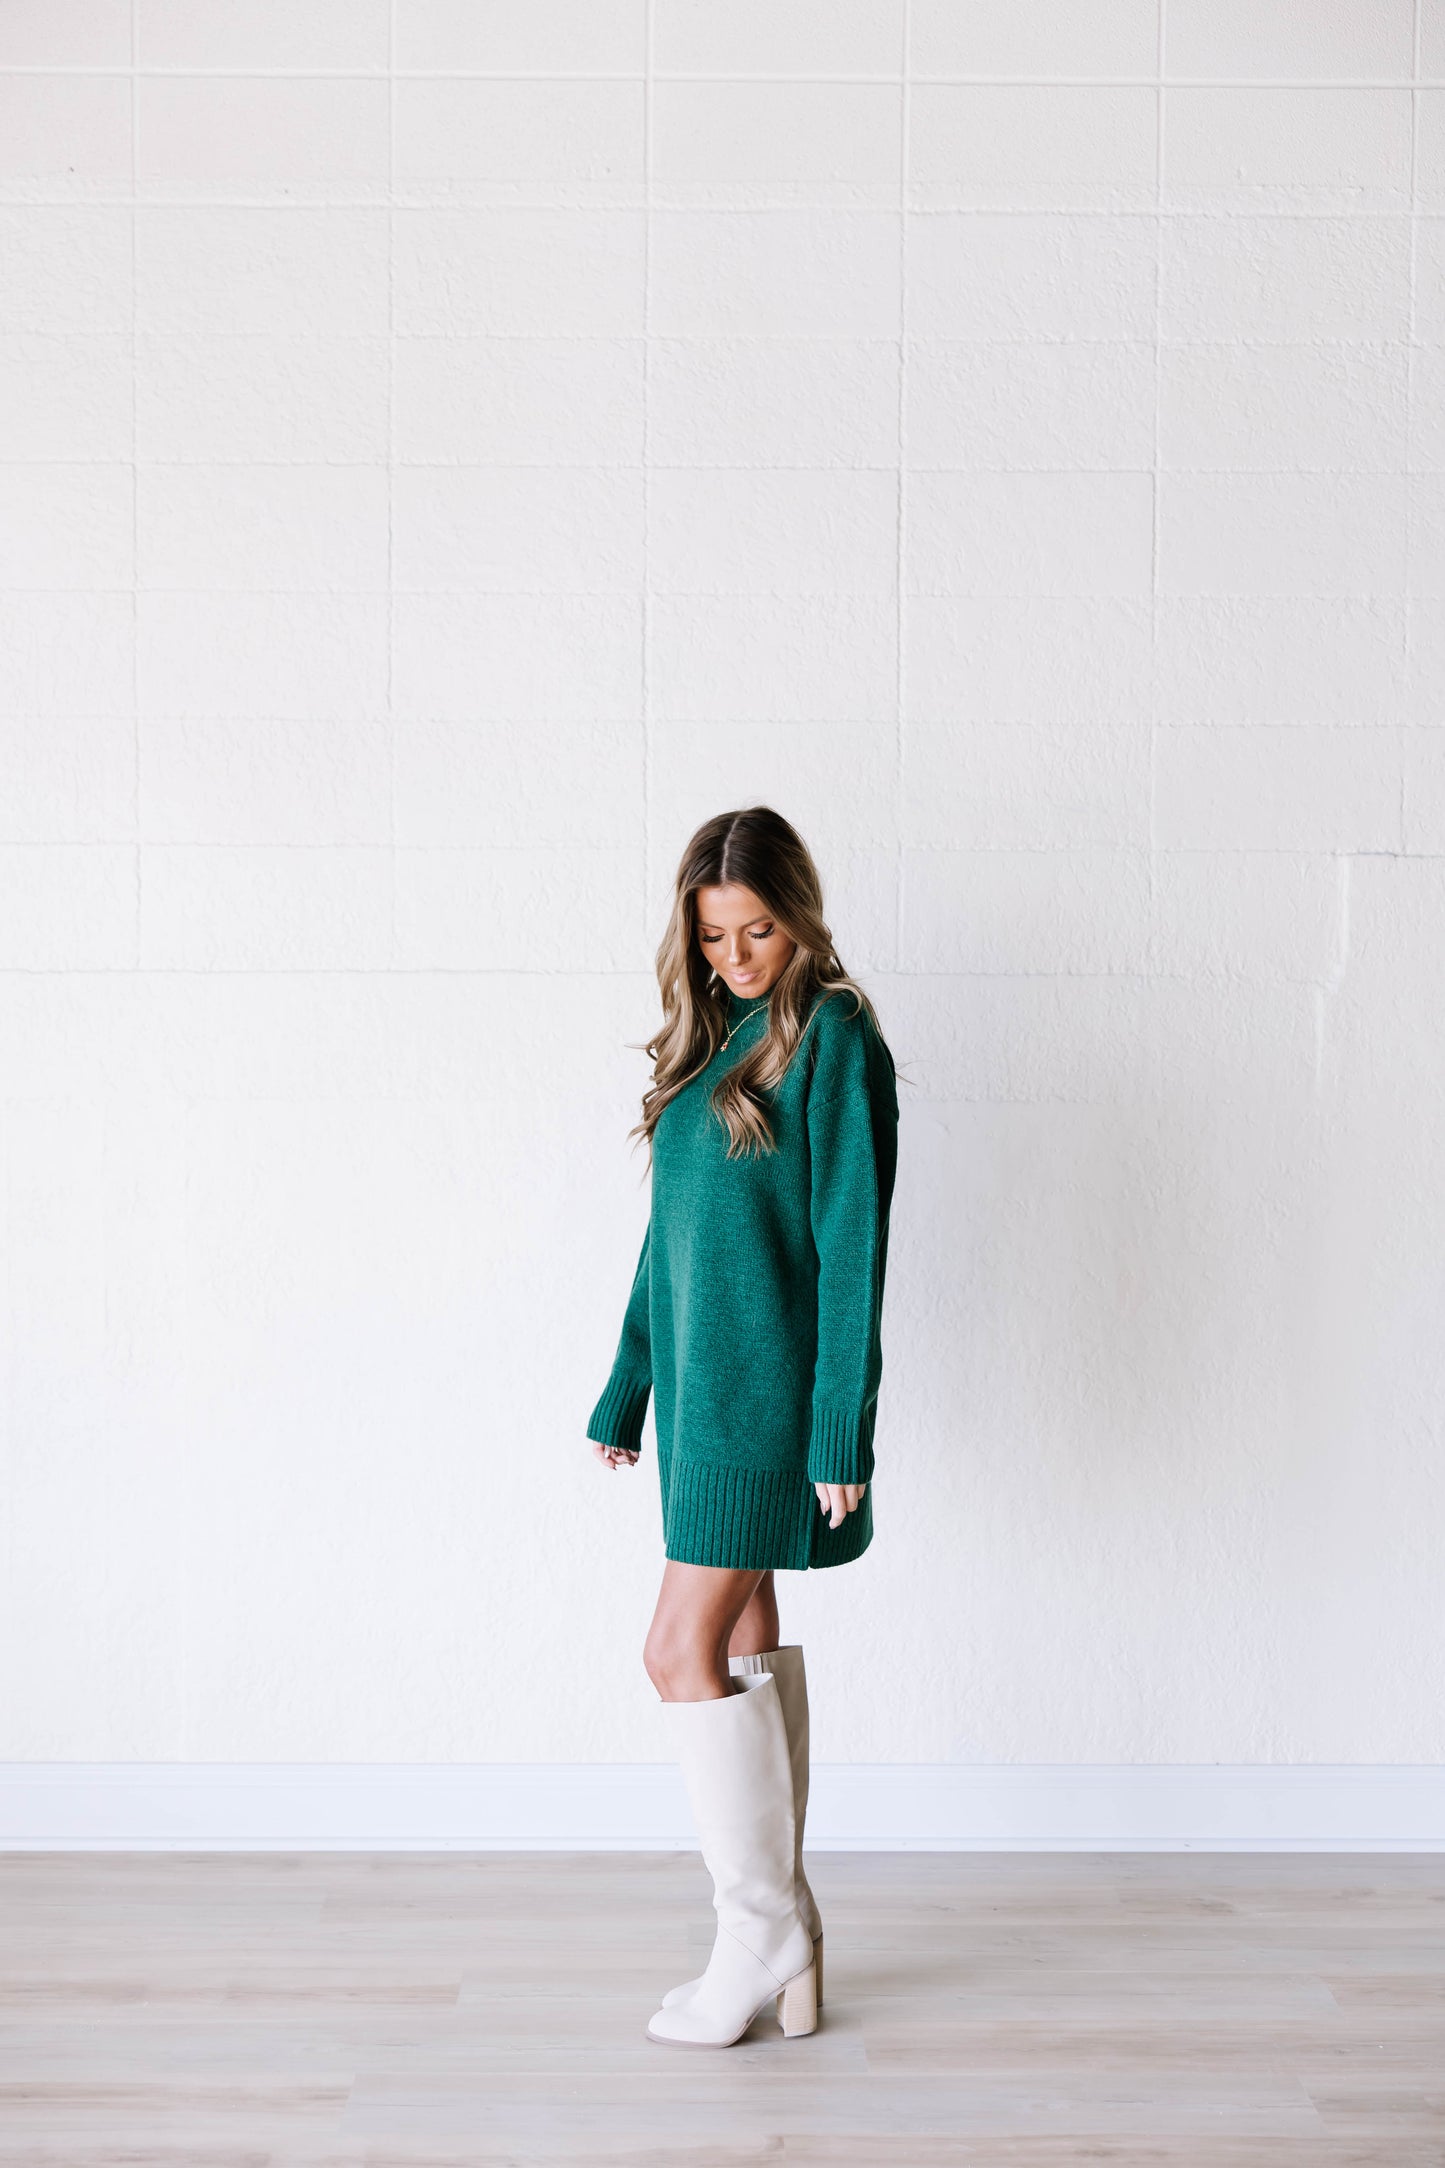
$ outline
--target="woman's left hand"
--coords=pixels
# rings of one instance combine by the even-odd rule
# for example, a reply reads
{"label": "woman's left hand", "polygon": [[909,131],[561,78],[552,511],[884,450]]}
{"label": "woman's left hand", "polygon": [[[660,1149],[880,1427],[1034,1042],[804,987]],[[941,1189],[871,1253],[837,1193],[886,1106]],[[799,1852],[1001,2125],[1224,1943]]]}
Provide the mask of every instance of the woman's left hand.
{"label": "woman's left hand", "polygon": [[829,1527],[835,1529],[841,1525],[847,1513],[855,1510],[866,1489],[866,1484],[831,1484],[819,1482],[814,1485],[821,1508],[829,1513]]}

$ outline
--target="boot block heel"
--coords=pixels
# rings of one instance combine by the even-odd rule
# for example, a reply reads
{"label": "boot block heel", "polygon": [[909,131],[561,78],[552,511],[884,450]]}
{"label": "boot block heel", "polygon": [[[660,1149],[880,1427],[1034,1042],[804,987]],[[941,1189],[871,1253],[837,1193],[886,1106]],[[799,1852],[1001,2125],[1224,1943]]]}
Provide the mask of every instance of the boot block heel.
{"label": "boot block heel", "polygon": [[817,2028],[816,1963],[811,1961],[804,1969],[787,1982],[777,1999],[779,2022],[786,2038],[810,2034]]}
{"label": "boot block heel", "polygon": [[824,2000],[823,1979],[823,1959],[824,1939],[822,1929],[813,1942],[814,1954],[815,1993],[816,2006],[821,2008]]}

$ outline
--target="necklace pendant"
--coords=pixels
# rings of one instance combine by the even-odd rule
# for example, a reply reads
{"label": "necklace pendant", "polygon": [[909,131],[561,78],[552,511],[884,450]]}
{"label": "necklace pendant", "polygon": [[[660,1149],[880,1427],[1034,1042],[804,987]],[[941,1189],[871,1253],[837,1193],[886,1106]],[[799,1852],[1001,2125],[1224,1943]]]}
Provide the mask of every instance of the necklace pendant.
{"label": "necklace pendant", "polygon": [[719,1051],[726,1051],[730,1044],[732,1038],[744,1023],[751,1021],[768,1005],[765,997],[758,1005],[736,1020],[719,1044]]}

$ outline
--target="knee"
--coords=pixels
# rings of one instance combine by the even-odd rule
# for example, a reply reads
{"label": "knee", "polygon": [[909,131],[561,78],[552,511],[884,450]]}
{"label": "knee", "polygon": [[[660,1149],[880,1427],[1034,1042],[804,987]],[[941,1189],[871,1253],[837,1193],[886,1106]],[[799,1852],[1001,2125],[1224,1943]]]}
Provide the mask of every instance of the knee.
{"label": "knee", "polygon": [[698,1691],[697,1681],[706,1675],[709,1668],[707,1652],[687,1636],[674,1629],[653,1627],[644,1645],[643,1662],[647,1675],[662,1699],[691,1698]]}
{"label": "knee", "polygon": [[671,1638],[661,1633],[654,1627],[645,1641],[643,1653],[643,1666],[652,1685],[665,1697],[675,1671],[676,1659],[672,1653],[673,1645]]}

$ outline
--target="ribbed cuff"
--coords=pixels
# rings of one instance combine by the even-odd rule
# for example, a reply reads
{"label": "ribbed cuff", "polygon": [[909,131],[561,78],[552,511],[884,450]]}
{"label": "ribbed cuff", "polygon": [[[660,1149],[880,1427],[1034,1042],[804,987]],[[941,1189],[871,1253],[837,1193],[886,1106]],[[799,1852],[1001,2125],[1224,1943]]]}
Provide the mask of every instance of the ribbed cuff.
{"label": "ribbed cuff", "polygon": [[634,1451],[640,1450],[641,1433],[651,1390],[651,1380],[613,1375],[588,1419],[586,1435],[589,1440]]}
{"label": "ribbed cuff", "polygon": [[870,1404],[863,1410],[814,1405],[807,1463],[809,1481],[842,1484],[869,1482],[873,1474],[874,1405]]}

